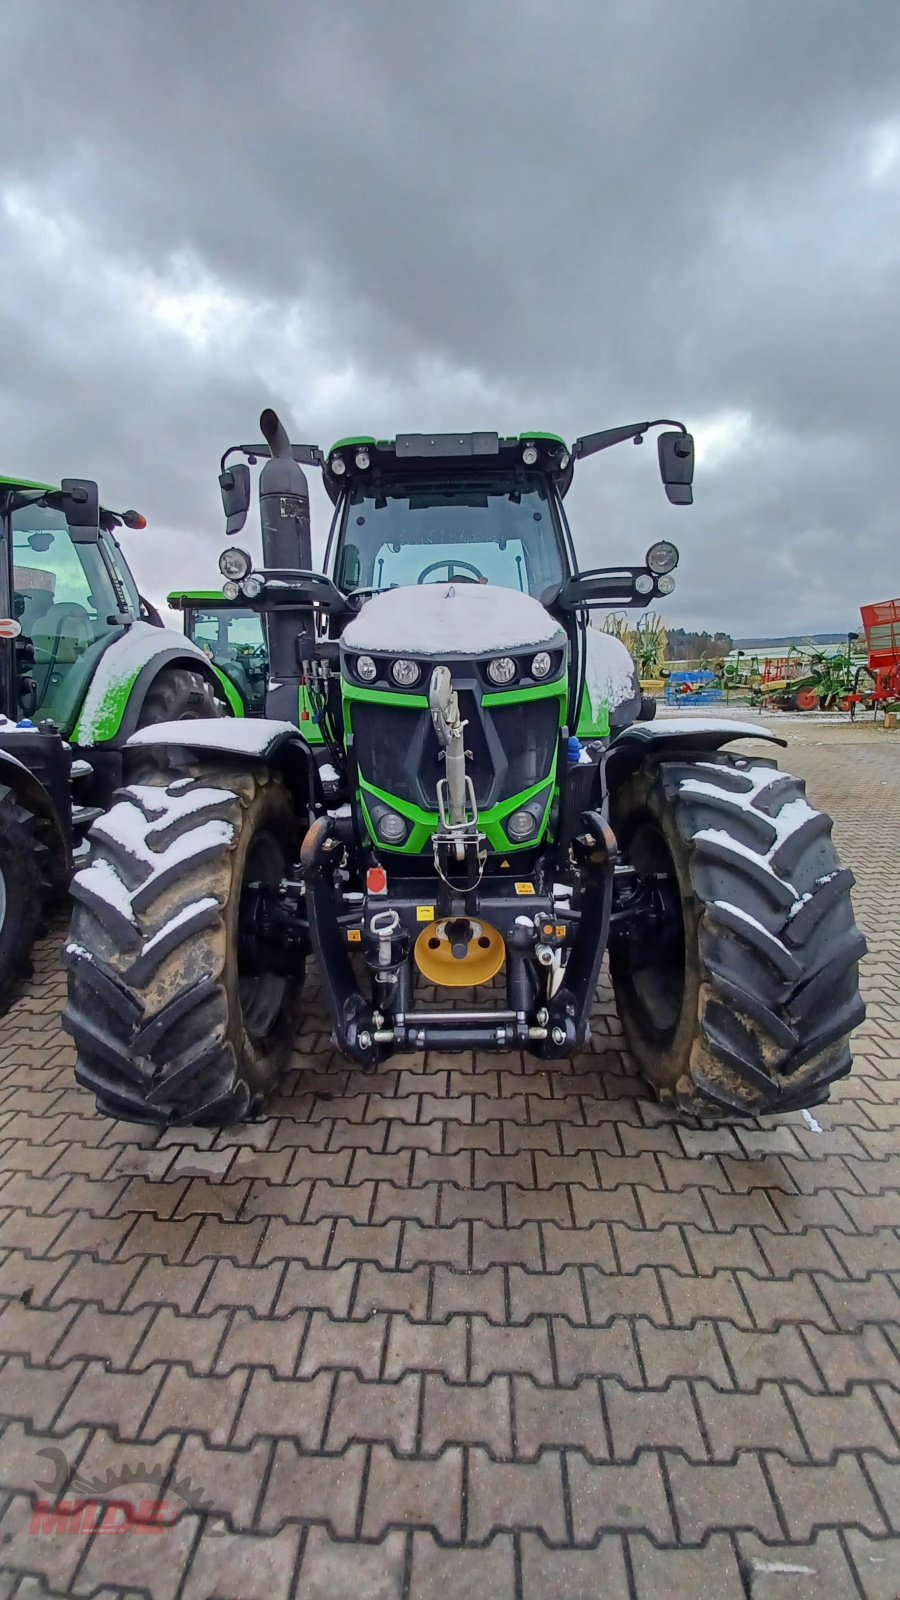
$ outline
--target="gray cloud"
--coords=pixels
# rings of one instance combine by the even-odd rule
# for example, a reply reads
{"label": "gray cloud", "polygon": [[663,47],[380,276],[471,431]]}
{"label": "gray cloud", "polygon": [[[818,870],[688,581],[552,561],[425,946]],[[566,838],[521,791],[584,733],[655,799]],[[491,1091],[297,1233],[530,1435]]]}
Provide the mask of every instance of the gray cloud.
{"label": "gray cloud", "polygon": [[107,500],[141,504],[157,530],[134,558],[148,588],[207,577],[220,536],[215,467],[224,445],[252,435],[262,403],[284,407],[296,438],[430,426],[552,427],[566,434],[672,411],[696,425],[701,453],[694,512],[672,512],[661,498],[650,449],[617,451],[582,466],[569,510],[586,561],[626,559],[664,532],[680,540],[684,560],[670,618],[749,629],[851,625],[860,601],[900,590],[896,517],[900,480],[893,434],[900,366],[900,320],[894,307],[900,245],[900,99],[900,33],[894,1],[738,0],[592,0],[366,4],[142,0],[6,0],[0,36],[8,81],[0,107],[0,189],[6,200],[0,291],[5,470],[96,473]]}

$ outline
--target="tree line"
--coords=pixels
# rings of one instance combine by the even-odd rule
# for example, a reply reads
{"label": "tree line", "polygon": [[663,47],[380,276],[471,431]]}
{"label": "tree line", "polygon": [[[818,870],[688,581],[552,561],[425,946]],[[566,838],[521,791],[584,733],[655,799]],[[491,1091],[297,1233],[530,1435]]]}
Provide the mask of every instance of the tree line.
{"label": "tree line", "polygon": [[693,631],[667,627],[666,660],[699,661],[704,658],[712,661],[725,655],[733,649],[732,637],[724,632]]}

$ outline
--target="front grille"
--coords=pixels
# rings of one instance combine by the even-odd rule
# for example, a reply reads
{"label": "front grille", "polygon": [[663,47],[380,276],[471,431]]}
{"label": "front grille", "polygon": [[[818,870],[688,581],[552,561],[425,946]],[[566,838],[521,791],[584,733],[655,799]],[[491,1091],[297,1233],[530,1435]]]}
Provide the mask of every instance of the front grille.
{"label": "front grille", "polygon": [[[475,693],[465,690],[459,694],[461,714],[466,721],[467,770],[473,781],[478,807],[485,808],[522,791],[551,775],[559,733],[559,701],[547,699],[484,709]],[[375,787],[430,811],[436,810],[435,792],[438,781],[444,774],[443,754],[427,710],[355,700],[350,711],[357,764],[362,777]]]}

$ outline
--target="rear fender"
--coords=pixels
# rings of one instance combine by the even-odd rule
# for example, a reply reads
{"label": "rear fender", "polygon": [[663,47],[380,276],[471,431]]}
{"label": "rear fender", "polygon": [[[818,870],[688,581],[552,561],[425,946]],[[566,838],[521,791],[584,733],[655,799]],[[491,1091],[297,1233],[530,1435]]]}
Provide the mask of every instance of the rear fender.
{"label": "rear fender", "polygon": [[268,719],[215,718],[154,724],[133,733],[126,742],[126,749],[151,748],[160,752],[160,760],[168,753],[182,759],[185,753],[235,760],[247,766],[261,762],[282,773],[296,805],[311,816],[316,806],[325,803],[314,750],[292,724]]}
{"label": "rear fender", "polygon": [[785,747],[787,741],[763,726],[723,719],[683,717],[667,722],[640,723],[628,727],[611,742],[601,761],[601,780],[605,798],[631,775],[648,756],[656,757],[685,752],[694,753],[713,752],[736,740],[751,738]]}

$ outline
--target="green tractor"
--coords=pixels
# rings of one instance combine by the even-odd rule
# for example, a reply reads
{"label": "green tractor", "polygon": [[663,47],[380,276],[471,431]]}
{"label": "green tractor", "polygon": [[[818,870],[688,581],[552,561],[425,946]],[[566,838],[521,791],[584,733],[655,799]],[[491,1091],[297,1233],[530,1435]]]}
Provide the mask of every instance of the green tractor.
{"label": "green tractor", "polygon": [[242,601],[227,602],[220,591],[189,591],[181,589],[168,593],[167,600],[168,607],[182,612],[185,635],[206,655],[239,698],[240,715],[263,717],[266,712],[268,661],[265,631],[261,615],[248,608]]}
{"label": "green tractor", "polygon": [[[578,461],[657,427],[660,474],[670,503],[692,503],[693,442],[682,423],[640,423],[585,436],[570,447],[552,434],[419,434],[342,440],[328,452],[292,443],[271,410],[260,418],[265,444],[237,449],[265,460],[258,483],[263,564],[231,545],[220,558],[225,599],[262,615],[270,660],[266,719],[144,728],[127,742],[146,764],[92,828],[91,859],[75,878],[65,1023],[77,1043],[76,1075],[106,1114],[139,1122],[220,1124],[259,1114],[286,1063],[303,1016],[304,965],[312,955],[338,1050],[364,1070],[401,1052],[524,1051],[546,1062],[586,1050],[603,955],[607,954],[629,1052],[662,1102],[701,1117],[750,1116],[817,1105],[850,1066],[849,1035],[862,1016],[856,965],[864,950],[827,818],[808,805],[803,785],[769,760],[724,749],[746,737],[784,742],[756,725],[687,717],[642,724],[635,667],[621,643],[589,625],[595,607],[645,607],[674,588],[675,545],[658,540],[641,564],[579,570],[564,503]],[[306,466],[320,468],[335,509],[323,573],[312,569]],[[251,502],[250,467],[226,454],[220,478],[228,536],[243,528]]]}
{"label": "green tractor", "polygon": [[141,598],[116,537],[117,527],[144,528],[144,518],[132,511],[117,514],[100,507],[96,483],[80,479],[64,479],[60,488],[5,476],[0,479],[0,1009],[8,999],[18,977],[28,971],[31,948],[47,895],[66,886],[74,858],[85,851],[86,830],[138,763],[125,749],[129,735],[153,721],[219,716],[228,710],[228,695],[239,710],[239,698],[196,646],[164,628],[154,608]]}

